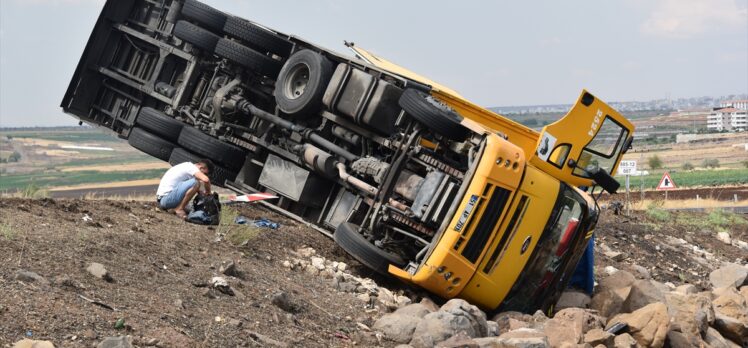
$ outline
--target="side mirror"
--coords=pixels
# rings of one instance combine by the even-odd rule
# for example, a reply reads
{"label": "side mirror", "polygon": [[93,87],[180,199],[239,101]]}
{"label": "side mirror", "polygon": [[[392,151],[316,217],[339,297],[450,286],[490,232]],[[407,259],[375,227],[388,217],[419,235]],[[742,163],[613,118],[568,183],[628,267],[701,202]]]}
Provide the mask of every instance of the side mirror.
{"label": "side mirror", "polygon": [[587,172],[592,179],[606,191],[612,194],[616,193],[618,188],[620,187],[620,183],[616,180],[602,168],[596,167],[588,171]]}

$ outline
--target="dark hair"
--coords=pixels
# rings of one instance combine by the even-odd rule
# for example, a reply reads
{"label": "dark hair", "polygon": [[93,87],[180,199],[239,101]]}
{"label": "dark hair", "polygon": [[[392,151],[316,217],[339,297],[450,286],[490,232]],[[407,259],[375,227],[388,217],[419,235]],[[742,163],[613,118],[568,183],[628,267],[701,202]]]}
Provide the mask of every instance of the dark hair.
{"label": "dark hair", "polygon": [[207,159],[201,159],[195,164],[202,164],[207,168],[208,172],[209,173],[213,173],[214,168],[215,166],[213,162],[209,159],[205,158]]}

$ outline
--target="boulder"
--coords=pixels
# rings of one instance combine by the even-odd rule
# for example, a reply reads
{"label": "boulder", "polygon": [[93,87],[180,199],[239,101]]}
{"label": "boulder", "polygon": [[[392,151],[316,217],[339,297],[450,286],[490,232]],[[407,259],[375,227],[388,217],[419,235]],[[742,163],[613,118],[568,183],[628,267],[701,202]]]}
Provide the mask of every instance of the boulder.
{"label": "boulder", "polygon": [[636,279],[630,272],[619,270],[605,277],[600,280],[598,285],[598,289],[608,288],[613,289],[622,289],[628,287],[632,285]]}
{"label": "boulder", "polygon": [[[593,296],[590,304],[590,308],[594,309],[604,317],[609,318],[621,312],[624,304],[625,298],[622,297],[620,292],[619,292],[614,289],[601,289]],[[628,291],[626,291],[626,296],[628,296]]]}
{"label": "boulder", "polygon": [[698,290],[694,285],[690,284],[684,284],[677,287],[676,287],[674,291],[685,295],[694,294],[698,292]]}
{"label": "boulder", "polygon": [[668,346],[673,347],[702,347],[704,346],[703,342],[700,337],[696,336],[690,336],[684,333],[674,330],[670,330],[667,335],[667,340]]}
{"label": "boulder", "polygon": [[626,323],[632,336],[640,345],[655,348],[663,347],[666,336],[669,330],[670,322],[667,305],[660,303],[654,303],[646,306],[631,313],[620,314],[608,321],[608,328],[618,322],[622,322]]}
{"label": "boulder", "polygon": [[121,336],[117,337],[107,337],[96,346],[96,348],[132,348],[132,341],[131,337],[127,336]]}
{"label": "boulder", "polygon": [[520,329],[505,333],[495,339],[497,344],[492,347],[505,347],[528,348],[547,348],[551,347],[547,336],[538,330],[530,329]]}
{"label": "boulder", "polygon": [[615,336],[614,341],[614,345],[612,345],[616,348],[633,348],[637,347],[637,342],[631,335],[627,333],[624,333],[619,335]]}
{"label": "boulder", "polygon": [[436,312],[430,313],[420,320],[416,326],[412,336],[410,343],[413,347],[418,348],[432,347],[437,343],[445,340],[463,330],[469,337],[478,337],[475,331],[473,324],[467,316],[463,315],[456,315],[452,313],[440,310]]}
{"label": "boulder", "polygon": [[427,307],[431,312],[435,312],[439,310],[440,307],[432,300],[428,297],[423,297],[419,303]]}
{"label": "boulder", "polygon": [[490,337],[499,336],[500,334],[500,329],[498,323],[494,321],[487,321],[487,330],[488,328],[487,336]]}
{"label": "boulder", "polygon": [[421,303],[417,303],[415,304],[410,304],[405,306],[398,309],[394,312],[395,314],[406,315],[422,318],[433,311],[427,306]]}
{"label": "boulder", "polygon": [[607,347],[613,345],[614,341],[615,335],[601,329],[594,329],[589,331],[584,335],[583,342],[592,346],[603,345]]}
{"label": "boulder", "polygon": [[440,311],[450,313],[456,316],[464,316],[469,320],[474,330],[474,334],[470,335],[470,337],[485,337],[488,331],[485,313],[476,306],[469,303],[462,299],[451,299],[441,307]]}
{"label": "boulder", "polygon": [[52,342],[48,341],[42,341],[26,339],[16,342],[13,346],[13,348],[54,348],[54,346]]}
{"label": "boulder", "polygon": [[748,302],[748,285],[744,286],[742,286],[739,293],[745,298],[746,302]]}
{"label": "boulder", "polygon": [[628,297],[624,303],[622,309],[625,312],[632,312],[652,303],[661,302],[665,302],[665,298],[660,286],[653,280],[636,280],[632,285]]}
{"label": "boulder", "polygon": [[720,288],[730,286],[737,288],[745,284],[746,280],[748,277],[748,268],[736,264],[731,263],[710,273],[709,278],[713,288]]}
{"label": "boulder", "polygon": [[564,291],[557,302],[555,308],[556,310],[560,310],[568,308],[589,308],[591,300],[590,296],[583,292],[579,291],[570,290],[568,291]]}
{"label": "boulder", "polygon": [[572,322],[556,318],[545,321],[543,328],[543,332],[548,338],[551,347],[560,347],[566,343],[571,343],[576,344],[581,342],[584,334],[581,329]]}
{"label": "boulder", "polygon": [[592,310],[588,310],[576,308],[570,308],[559,311],[555,314],[554,319],[557,319],[569,322],[573,324],[575,330],[584,334],[593,329],[600,329],[604,327],[605,321]]}
{"label": "boulder", "polygon": [[672,320],[672,325],[671,329],[683,333],[691,339],[703,336],[707,329],[714,319],[714,311],[711,300],[704,294],[698,294],[686,295],[675,292],[669,292],[666,296],[668,307],[668,312]]}
{"label": "boulder", "polygon": [[411,341],[415,328],[422,319],[421,317],[405,314],[400,314],[396,313],[387,314],[383,316],[375,322],[372,328],[375,330],[383,333],[385,338],[394,342],[401,343],[407,343]]}
{"label": "boulder", "polygon": [[704,341],[712,348],[739,348],[740,346],[731,341],[726,339],[715,329],[710,327],[707,331],[704,337]]}
{"label": "boulder", "polygon": [[459,332],[448,339],[439,343],[434,347],[439,348],[478,348],[481,346],[476,342],[472,338],[468,336],[463,332]]}
{"label": "boulder", "polygon": [[645,267],[638,265],[634,264],[627,266],[627,270],[637,279],[651,279],[651,275],[649,271]]}
{"label": "boulder", "polygon": [[715,313],[715,319],[714,326],[724,337],[729,339],[740,345],[748,345],[748,308],[746,299],[733,288],[729,288],[713,301]]}
{"label": "boulder", "polygon": [[520,312],[512,311],[497,313],[492,319],[492,321],[497,323],[498,329],[497,336],[502,334],[513,330],[517,328],[516,321],[528,323],[528,328],[533,320],[533,317],[529,315]]}

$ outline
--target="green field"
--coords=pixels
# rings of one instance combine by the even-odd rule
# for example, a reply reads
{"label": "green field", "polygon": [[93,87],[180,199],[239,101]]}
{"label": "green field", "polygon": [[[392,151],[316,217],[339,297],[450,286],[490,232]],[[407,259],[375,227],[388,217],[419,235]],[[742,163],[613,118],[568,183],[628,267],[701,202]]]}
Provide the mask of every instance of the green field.
{"label": "green field", "polygon": [[159,178],[164,172],[163,168],[147,170],[127,172],[107,172],[89,171],[67,172],[58,172],[54,171],[25,174],[4,174],[0,176],[0,191],[14,191],[32,185],[40,187],[45,187],[64,186],[91,183],[104,183],[135,180]]}
{"label": "green field", "polygon": [[[748,168],[744,169],[709,170],[697,171],[670,171],[669,173],[672,179],[678,187],[711,186],[738,185],[748,184]],[[638,187],[643,180],[644,189],[655,189],[662,177],[663,172],[660,171],[643,177],[630,177],[630,183],[632,187]],[[626,179],[621,176],[617,176],[616,179],[623,184]]]}
{"label": "green field", "polygon": [[4,135],[16,138],[29,138],[76,143],[99,142],[116,142],[121,140],[116,137],[114,133],[97,131],[91,130],[93,131],[6,131],[0,132],[0,135]]}

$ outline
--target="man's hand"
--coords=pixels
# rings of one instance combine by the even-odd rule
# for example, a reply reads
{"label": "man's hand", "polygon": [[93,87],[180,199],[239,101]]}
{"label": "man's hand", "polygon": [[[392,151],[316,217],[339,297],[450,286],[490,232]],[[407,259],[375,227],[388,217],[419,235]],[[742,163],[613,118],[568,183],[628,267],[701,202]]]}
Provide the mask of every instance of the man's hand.
{"label": "man's hand", "polygon": [[195,178],[203,184],[205,188],[205,194],[211,194],[211,185],[209,177],[200,171],[199,170],[196,174],[195,172]]}

